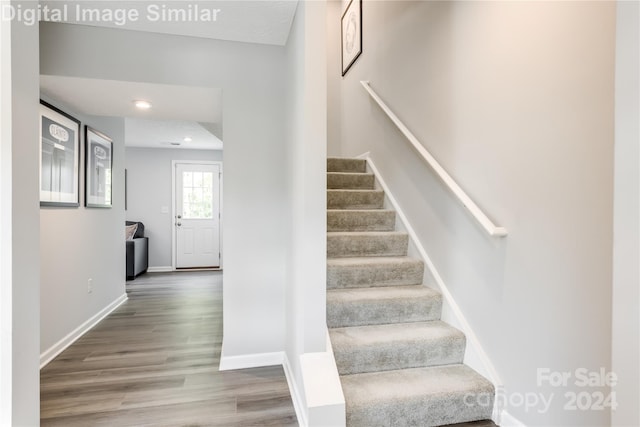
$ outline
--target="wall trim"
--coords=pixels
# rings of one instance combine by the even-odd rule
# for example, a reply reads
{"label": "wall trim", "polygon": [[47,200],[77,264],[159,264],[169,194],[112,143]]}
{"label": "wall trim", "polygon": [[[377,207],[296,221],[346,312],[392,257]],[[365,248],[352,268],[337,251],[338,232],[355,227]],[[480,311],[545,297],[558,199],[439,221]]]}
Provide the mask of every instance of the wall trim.
{"label": "wall trim", "polygon": [[279,351],[281,352],[262,353],[233,356],[224,356],[224,347],[221,353],[219,369],[221,371],[262,367],[279,365],[283,365],[285,352]]}
{"label": "wall trim", "polygon": [[[368,151],[356,157],[366,160],[367,164],[375,176],[380,186],[385,191],[385,196],[396,212],[397,216],[419,254],[442,294],[450,312],[450,316],[445,316],[444,306],[442,319],[462,330],[467,338],[467,345],[465,353],[464,363],[468,365],[489,379],[494,385],[497,390],[503,386],[501,379],[486,353],[482,347],[478,338],[472,329],[435,266],[401,208],[374,163]],[[499,402],[496,402],[492,416],[493,421],[499,424],[500,415],[504,413],[499,406]]]}
{"label": "wall trim", "polygon": [[175,269],[171,266],[157,266],[153,267],[148,267],[147,272],[150,273],[156,273],[169,272],[173,272],[174,270]]}
{"label": "wall trim", "polygon": [[298,423],[300,427],[308,427],[308,419],[306,409],[306,403],[304,397],[300,392],[296,384],[295,377],[293,370],[285,351],[282,364],[292,400]]}
{"label": "wall trim", "polygon": [[511,415],[507,412],[503,410],[501,416],[501,420],[500,427],[526,427],[526,425],[522,422]]}
{"label": "wall trim", "polygon": [[57,356],[95,326],[102,320],[121,305],[128,300],[127,293],[123,294],[107,306],[79,326],[48,349],[41,353],[40,358],[40,370],[49,363]]}

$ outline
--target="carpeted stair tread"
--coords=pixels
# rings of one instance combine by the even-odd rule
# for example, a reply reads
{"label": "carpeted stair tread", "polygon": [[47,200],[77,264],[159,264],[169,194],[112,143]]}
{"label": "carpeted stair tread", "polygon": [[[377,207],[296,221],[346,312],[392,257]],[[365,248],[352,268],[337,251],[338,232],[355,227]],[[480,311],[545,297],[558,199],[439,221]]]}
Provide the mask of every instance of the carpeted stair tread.
{"label": "carpeted stair tread", "polygon": [[331,157],[327,159],[327,172],[351,172],[362,173],[366,172],[366,160],[362,159],[346,158]]}
{"label": "carpeted stair tread", "polygon": [[340,231],[392,231],[395,227],[395,211],[391,210],[377,209],[329,209],[327,212],[327,231],[331,232]]}
{"label": "carpeted stair tread", "polygon": [[383,371],[421,367],[462,363],[466,342],[464,333],[441,321],[430,321],[420,322],[333,328],[329,330],[335,358],[339,373],[344,375],[367,372]]}
{"label": "carpeted stair tread", "polygon": [[384,199],[384,192],[381,190],[360,190],[338,189],[327,190],[327,209],[378,209],[383,207]]}
{"label": "carpeted stair tread", "polygon": [[403,323],[436,320],[440,318],[442,305],[442,294],[421,284],[412,286],[374,287],[359,288],[333,289],[327,290],[327,324],[329,328],[340,327],[381,324],[390,323]]}
{"label": "carpeted stair tread", "polygon": [[327,174],[327,189],[374,189],[375,180],[374,175],[369,173],[335,172],[331,172]]}
{"label": "carpeted stair tread", "polygon": [[353,427],[378,426],[416,426],[427,427],[489,419],[492,413],[494,387],[489,381],[465,365],[448,365],[443,366],[347,375],[341,377],[342,386],[346,402],[346,425]]}
{"label": "carpeted stair tread", "polygon": [[422,283],[424,271],[424,263],[420,260],[405,256],[400,257],[360,257],[327,259],[327,288],[350,288],[376,286],[417,285]]}
{"label": "carpeted stair tread", "polygon": [[379,256],[405,256],[407,253],[408,241],[408,237],[407,233],[401,232],[365,232],[327,232],[327,257],[331,258],[346,257]]}

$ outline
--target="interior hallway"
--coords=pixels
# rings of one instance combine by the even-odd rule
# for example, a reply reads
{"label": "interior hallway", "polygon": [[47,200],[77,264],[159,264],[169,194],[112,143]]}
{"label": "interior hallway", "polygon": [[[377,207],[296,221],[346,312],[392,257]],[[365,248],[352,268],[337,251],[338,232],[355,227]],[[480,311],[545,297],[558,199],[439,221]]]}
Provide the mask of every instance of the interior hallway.
{"label": "interior hallway", "polygon": [[222,338],[222,272],[148,273],[127,284],[128,300],[120,307],[41,370],[41,426],[90,426],[298,426],[284,371],[281,366],[222,372],[218,371]]}

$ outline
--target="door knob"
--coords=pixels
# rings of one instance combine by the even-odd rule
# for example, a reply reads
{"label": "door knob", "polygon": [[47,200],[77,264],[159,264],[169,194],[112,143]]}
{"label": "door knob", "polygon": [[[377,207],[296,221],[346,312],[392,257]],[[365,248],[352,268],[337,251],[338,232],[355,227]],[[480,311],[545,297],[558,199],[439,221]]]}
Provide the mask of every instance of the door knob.
{"label": "door knob", "polygon": [[181,219],[182,217],[179,213],[177,216],[178,219]]}
{"label": "door knob", "polygon": [[177,222],[176,224],[177,226],[181,226],[182,225],[181,222]]}

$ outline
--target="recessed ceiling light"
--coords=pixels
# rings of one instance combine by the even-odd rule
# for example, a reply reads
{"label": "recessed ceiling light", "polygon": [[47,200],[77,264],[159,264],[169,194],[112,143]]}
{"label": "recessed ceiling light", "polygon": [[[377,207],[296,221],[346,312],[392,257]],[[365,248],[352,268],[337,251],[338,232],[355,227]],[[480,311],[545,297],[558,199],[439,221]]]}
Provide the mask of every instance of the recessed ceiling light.
{"label": "recessed ceiling light", "polygon": [[145,109],[149,109],[153,106],[152,105],[150,102],[142,100],[133,100],[134,104],[137,108],[147,110]]}
{"label": "recessed ceiling light", "polygon": [[183,141],[186,142],[191,142],[192,140],[192,138],[188,136],[184,138]]}

